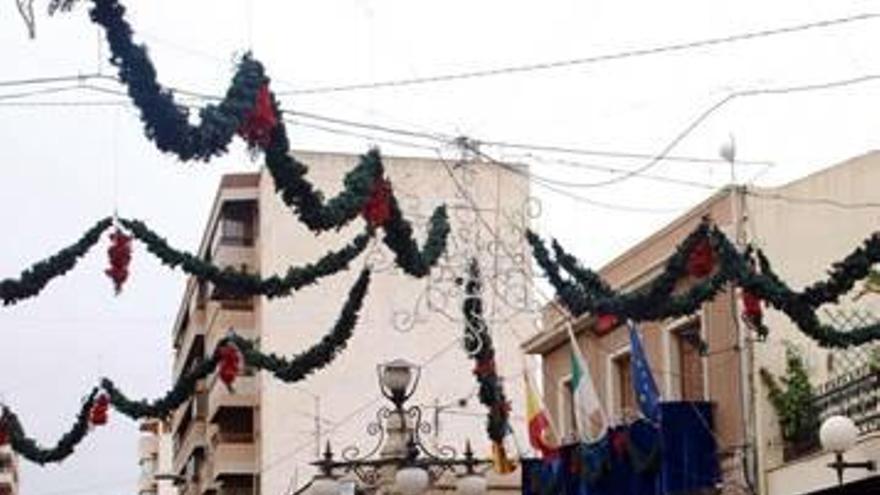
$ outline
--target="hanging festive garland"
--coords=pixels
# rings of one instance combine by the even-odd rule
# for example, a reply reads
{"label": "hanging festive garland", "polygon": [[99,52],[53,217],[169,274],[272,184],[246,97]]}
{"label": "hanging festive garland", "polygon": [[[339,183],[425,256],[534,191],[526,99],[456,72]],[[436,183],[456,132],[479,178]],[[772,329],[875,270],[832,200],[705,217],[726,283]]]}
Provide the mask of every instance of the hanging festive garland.
{"label": "hanging festive garland", "polygon": [[76,446],[84,439],[91,425],[105,424],[108,405],[132,419],[151,418],[166,418],[195,394],[197,383],[210,375],[221,365],[225,351],[231,346],[236,348],[248,366],[270,372],[278,379],[287,383],[293,383],[330,364],[345,347],[353,334],[370,282],[370,269],[364,269],[350,290],[346,301],[334,325],[321,341],[304,352],[289,359],[260,352],[253,343],[235,334],[231,334],[220,341],[212,354],[200,364],[178,378],[173,387],[160,398],[153,400],[131,400],[108,378],[103,378],[98,387],[93,388],[83,403],[72,428],[52,447],[42,447],[34,440],[26,435],[18,417],[9,407],[3,405],[0,419],[0,429],[14,451],[30,461],[40,464],[60,462],[72,454]]}
{"label": "hanging festive garland", "polygon": [[[535,259],[555,289],[562,303],[575,315],[590,313],[598,315],[613,315],[618,321],[627,318],[639,321],[678,317],[695,312],[703,303],[712,299],[729,283],[737,284],[751,299],[746,314],[761,338],[767,333],[759,311],[761,300],[783,312],[806,334],[825,347],[849,347],[880,339],[880,324],[873,324],[847,331],[840,331],[819,321],[816,311],[821,304],[837,302],[840,296],[852,289],[857,281],[868,276],[872,265],[880,261],[880,234],[874,234],[852,253],[833,265],[826,280],[818,281],[800,291],[793,290],[775,274],[770,263],[760,250],[754,251],[760,269],[756,271],[751,260],[752,250],[741,253],[718,228],[704,221],[678,246],[666,262],[663,271],[644,286],[629,292],[616,291],[595,272],[585,268],[557,243],[553,244],[555,256],[551,256],[542,239],[529,230],[526,236]],[[680,282],[688,277],[697,279],[679,294],[675,292]],[[565,279],[563,271],[571,277]]]}
{"label": "hanging festive garland", "polygon": [[488,410],[486,429],[490,440],[496,444],[503,445],[503,441],[510,430],[509,425],[510,404],[505,395],[502,379],[497,372],[494,347],[492,337],[483,317],[482,285],[479,267],[476,260],[472,259],[469,265],[468,279],[464,281],[465,295],[463,305],[463,313],[465,321],[465,333],[463,341],[467,352],[473,358],[475,365],[473,372],[479,387],[478,396],[480,401]]}
{"label": "hanging festive garland", "polygon": [[[387,196],[388,206],[367,204],[376,196],[375,184],[383,178],[383,167],[377,150],[372,150],[360,159],[357,166],[346,174],[343,190],[335,197],[326,200],[305,177],[309,168],[291,156],[286,128],[280,120],[282,112],[274,94],[268,89],[269,81],[262,64],[247,54],[240,62],[227,93],[219,104],[206,106],[200,113],[200,125],[189,125],[189,113],[185,108],[176,104],[171,91],[163,88],[157,81],[157,73],[144,46],[132,42],[133,30],[124,17],[125,9],[117,0],[94,0],[90,15],[93,21],[104,28],[112,54],[111,63],[116,66],[133,102],[140,110],[147,137],[155,142],[160,151],[173,153],[182,160],[206,160],[223,153],[236,133],[241,134],[251,146],[265,151],[265,164],[284,203],[293,209],[300,220],[313,231],[322,231],[341,227],[371,207],[389,210],[390,218],[382,224],[386,232],[384,241],[395,253],[397,262],[405,272],[417,277],[425,276],[442,253],[449,230],[448,220],[444,207],[435,208],[424,249],[420,251],[413,238],[411,226],[403,217],[392,193]],[[68,10],[72,4],[71,0],[59,0],[54,9]]]}
{"label": "hanging festive garland", "polygon": [[12,305],[24,299],[37,296],[51,280],[66,273],[74,267],[79,259],[87,253],[97,242],[104,231],[111,226],[112,221],[109,217],[98,221],[95,225],[85,232],[79,240],[55,254],[43,260],[36,263],[21,273],[17,279],[5,279],[0,282],[0,297],[5,305]]}
{"label": "hanging festive garland", "polygon": [[41,447],[37,442],[26,435],[17,415],[6,406],[2,407],[2,424],[11,448],[25,458],[33,462],[43,465],[43,464],[59,462],[72,454],[75,448],[83,439],[89,431],[90,423],[90,415],[95,398],[98,392],[97,387],[86,396],[70,430],[63,435],[54,446],[49,448]]}
{"label": "hanging festive garland", "polygon": [[[290,267],[283,276],[274,275],[265,279],[253,274],[239,272],[209,263],[192,254],[175,249],[141,221],[119,218],[118,223],[146,246],[148,251],[172,268],[179,267],[186,273],[202,281],[210,282],[225,293],[234,296],[264,295],[270,298],[285,296],[322,278],[347,269],[351,261],[364,251],[373,234],[372,228],[368,227],[341,250],[329,252],[315,262],[299,267]],[[24,270],[17,279],[7,279],[0,281],[0,297],[5,305],[12,305],[24,299],[35,296],[53,279],[63,275],[75,266],[79,258],[87,254],[100,238],[102,233],[113,225],[113,219],[106,218],[99,221],[72,245]],[[113,274],[114,285],[120,285],[125,279],[117,270],[126,268],[121,258],[113,262],[113,252],[120,250],[120,235],[128,237],[118,230],[111,234],[111,266],[107,275]],[[118,254],[130,257],[130,252]]]}
{"label": "hanging festive garland", "polygon": [[396,200],[392,195],[390,201],[390,217],[384,225],[385,234],[382,241],[395,253],[395,262],[403,271],[412,276],[420,278],[427,275],[445,251],[448,235],[451,230],[445,206],[441,206],[435,209],[430,219],[429,224],[428,235],[421,250],[413,239],[413,228],[404,218]]}
{"label": "hanging festive garland", "polygon": [[171,268],[179,267],[188,274],[194,276],[201,281],[211,282],[225,294],[236,296],[255,295],[264,295],[270,298],[285,296],[326,276],[334,274],[346,269],[351,261],[365,250],[372,235],[371,229],[366,229],[341,250],[329,252],[317,261],[301,267],[290,267],[283,276],[274,275],[264,279],[257,275],[224,269],[207,262],[192,254],[174,249],[166,241],[151,230],[143,222],[136,220],[120,219],[120,223],[136,238],[147,246],[147,250]]}

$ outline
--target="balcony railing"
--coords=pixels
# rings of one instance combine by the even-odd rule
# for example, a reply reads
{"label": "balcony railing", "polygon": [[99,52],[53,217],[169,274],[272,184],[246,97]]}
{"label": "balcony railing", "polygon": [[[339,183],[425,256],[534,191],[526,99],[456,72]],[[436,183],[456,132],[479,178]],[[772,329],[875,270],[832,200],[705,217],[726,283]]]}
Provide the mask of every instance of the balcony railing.
{"label": "balcony railing", "polygon": [[224,408],[230,408],[253,407],[257,405],[257,376],[253,374],[249,375],[239,375],[234,382],[232,391],[221,381],[215,372],[210,379],[209,397],[208,404],[208,419],[213,422],[216,418],[218,413]]}
{"label": "balcony railing", "polygon": [[255,435],[251,432],[231,432],[217,431],[211,438],[213,480],[217,480],[227,476],[246,475],[252,475],[257,473],[257,459],[258,455],[255,443]]}
{"label": "balcony railing", "polygon": [[819,387],[816,402],[816,406],[821,421],[832,415],[845,415],[853,420],[863,435],[872,432],[880,431],[880,370],[875,366],[867,365],[829,381]]}

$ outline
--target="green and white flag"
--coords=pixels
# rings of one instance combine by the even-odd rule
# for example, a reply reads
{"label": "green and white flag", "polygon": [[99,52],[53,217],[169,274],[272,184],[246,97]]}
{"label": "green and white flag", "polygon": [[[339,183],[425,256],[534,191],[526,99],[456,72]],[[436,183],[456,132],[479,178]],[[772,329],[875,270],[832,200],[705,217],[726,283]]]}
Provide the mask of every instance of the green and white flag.
{"label": "green and white flag", "polygon": [[576,430],[579,438],[585,441],[594,441],[599,439],[605,432],[608,426],[607,417],[601,403],[587,365],[570,326],[568,330],[571,343],[571,378],[572,396]]}

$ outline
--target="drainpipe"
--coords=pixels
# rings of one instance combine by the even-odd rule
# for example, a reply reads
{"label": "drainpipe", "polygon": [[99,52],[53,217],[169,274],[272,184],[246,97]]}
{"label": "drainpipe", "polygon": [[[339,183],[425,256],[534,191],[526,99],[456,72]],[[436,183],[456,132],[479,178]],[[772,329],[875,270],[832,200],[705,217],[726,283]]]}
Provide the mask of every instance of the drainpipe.
{"label": "drainpipe", "polygon": [[[730,299],[733,321],[737,335],[740,360],[740,383],[742,410],[743,432],[743,477],[750,493],[757,493],[755,485],[759,473],[757,444],[755,400],[756,393],[754,375],[754,344],[740,318],[741,310],[737,296],[737,292],[735,288],[731,291]],[[739,186],[734,183],[730,187],[731,207],[734,224],[734,243],[740,253],[744,250],[747,242],[744,224],[746,220],[745,201],[746,186]]]}

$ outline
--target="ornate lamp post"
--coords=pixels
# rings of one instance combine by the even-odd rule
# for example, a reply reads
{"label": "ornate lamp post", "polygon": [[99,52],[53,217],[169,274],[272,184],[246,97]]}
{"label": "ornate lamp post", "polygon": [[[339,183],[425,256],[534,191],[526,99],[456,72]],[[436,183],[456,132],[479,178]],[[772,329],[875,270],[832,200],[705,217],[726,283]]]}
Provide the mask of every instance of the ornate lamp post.
{"label": "ornate lamp post", "polygon": [[481,495],[487,492],[487,480],[476,468],[491,461],[476,458],[468,441],[460,459],[454,448],[447,446],[429,448],[422,440],[422,436],[432,433],[432,424],[422,421],[422,410],[417,406],[405,406],[406,402],[416,390],[421,374],[421,368],[403,360],[395,360],[377,366],[378,381],[383,395],[393,404],[393,408],[384,406],[378,410],[376,420],[368,425],[367,434],[378,438],[375,446],[363,456],[357,446],[349,446],[341,451],[341,459],[336,459],[328,441],[322,459],[312,463],[322,471],[315,479],[309,491],[309,495],[341,495],[340,476],[353,476],[366,493],[376,493],[382,486],[393,485],[394,492],[403,495],[422,495],[445,474],[457,475],[457,492],[463,495]]}
{"label": "ornate lamp post", "polygon": [[876,465],[873,460],[861,462],[848,462],[844,460],[843,453],[855,445],[858,435],[858,429],[850,418],[843,416],[831,416],[823,422],[820,428],[820,441],[824,449],[835,454],[835,461],[827,465],[836,471],[839,485],[843,486],[843,474],[845,470],[850,468],[863,469],[870,471],[876,471]]}

